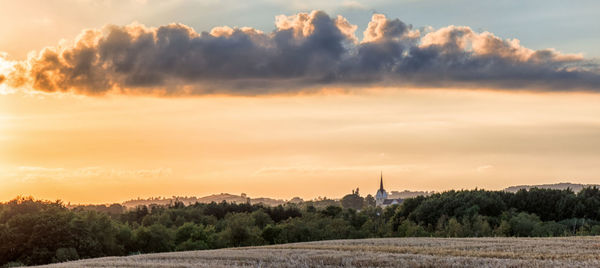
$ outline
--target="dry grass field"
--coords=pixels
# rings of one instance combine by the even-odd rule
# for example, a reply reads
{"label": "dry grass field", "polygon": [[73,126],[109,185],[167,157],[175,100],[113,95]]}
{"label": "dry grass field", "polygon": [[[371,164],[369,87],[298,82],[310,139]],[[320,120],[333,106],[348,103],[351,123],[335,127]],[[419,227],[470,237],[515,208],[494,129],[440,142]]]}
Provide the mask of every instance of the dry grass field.
{"label": "dry grass field", "polygon": [[168,253],[148,254],[123,257],[109,257],[85,260],[49,265],[43,267],[600,267],[600,237],[567,237],[565,238],[398,238],[325,241],[268,246]]}

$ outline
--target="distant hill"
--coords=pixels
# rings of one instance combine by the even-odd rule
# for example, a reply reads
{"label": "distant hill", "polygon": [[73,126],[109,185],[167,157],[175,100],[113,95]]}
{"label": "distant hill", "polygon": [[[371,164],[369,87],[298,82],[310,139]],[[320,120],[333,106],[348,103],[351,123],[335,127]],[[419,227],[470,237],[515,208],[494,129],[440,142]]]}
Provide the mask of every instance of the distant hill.
{"label": "distant hill", "polygon": [[591,187],[595,186],[600,188],[600,185],[596,184],[580,184],[568,183],[564,182],[566,183],[547,184],[535,185],[527,185],[511,186],[504,189],[503,191],[510,192],[516,192],[520,190],[521,189],[528,189],[537,187],[538,188],[550,189],[563,190],[569,188],[574,192],[578,192],[582,189],[586,187]]}
{"label": "distant hill", "polygon": [[434,191],[411,191],[405,190],[401,192],[399,191],[391,191],[388,196],[388,198],[393,199],[404,199],[411,198],[419,196],[428,196],[434,193]]}
{"label": "distant hill", "polygon": [[251,204],[257,204],[261,203],[265,205],[271,206],[275,206],[287,203],[286,201],[281,199],[276,199],[264,197],[254,198],[247,197],[245,194],[240,195],[236,195],[225,193],[220,194],[215,194],[208,196],[198,198],[198,203],[208,203],[215,202],[219,203],[220,202],[225,201],[229,203],[245,203],[249,200]]}
{"label": "distant hill", "polygon": [[[180,197],[176,196],[170,197],[157,197],[145,199],[135,199],[126,201],[121,204],[125,207],[131,208],[143,205],[168,205],[177,201],[182,202],[187,205],[197,203],[209,203],[214,202],[219,203],[223,201],[230,203],[245,203],[249,200],[251,204],[257,204],[261,203],[268,206],[276,206],[288,203],[293,203],[298,204],[306,201],[296,196],[290,200],[275,199],[266,197],[251,198],[243,194],[237,195],[226,193],[221,193],[202,197]],[[511,192],[516,192],[521,189],[539,188],[552,189],[557,189],[561,190],[569,188],[575,192],[579,191],[585,187],[595,186],[600,188],[600,185],[596,184],[555,183],[557,184],[526,185],[509,186],[502,191]],[[403,191],[393,191],[389,192],[388,198],[393,199],[405,199],[420,196],[428,196],[436,192],[433,191],[411,191],[405,190]],[[335,200],[329,200],[335,203]]]}
{"label": "distant hill", "polygon": [[122,203],[123,206],[128,207],[136,207],[142,205],[168,205],[177,201],[182,202],[186,205],[197,203],[209,203],[214,202],[219,203],[223,201],[230,203],[245,203],[249,201],[252,204],[257,204],[261,203],[268,206],[275,206],[287,203],[287,202],[294,203],[299,203],[304,201],[300,198],[296,197],[288,201],[280,199],[266,198],[267,197],[252,198],[248,197],[244,194],[240,195],[236,195],[225,193],[220,193],[198,198],[199,197],[182,197],[174,196],[169,198],[165,197],[156,197],[145,199],[139,199],[141,198],[126,201]]}

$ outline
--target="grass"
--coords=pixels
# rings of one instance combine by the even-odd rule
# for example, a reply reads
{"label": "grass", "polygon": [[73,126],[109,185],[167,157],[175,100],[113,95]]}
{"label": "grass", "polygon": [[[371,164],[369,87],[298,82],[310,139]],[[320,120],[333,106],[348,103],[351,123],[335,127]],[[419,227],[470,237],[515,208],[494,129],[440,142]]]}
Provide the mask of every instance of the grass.
{"label": "grass", "polygon": [[235,248],[214,250],[148,254],[123,257],[109,257],[76,261],[49,265],[44,267],[400,267],[579,267],[600,267],[600,237],[563,237],[559,238],[397,238],[324,241],[256,247]]}

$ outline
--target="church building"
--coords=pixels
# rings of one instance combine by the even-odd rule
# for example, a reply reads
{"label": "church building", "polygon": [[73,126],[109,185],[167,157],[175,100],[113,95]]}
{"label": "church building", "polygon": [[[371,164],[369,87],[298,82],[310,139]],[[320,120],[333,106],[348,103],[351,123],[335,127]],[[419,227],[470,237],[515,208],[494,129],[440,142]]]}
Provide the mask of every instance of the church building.
{"label": "church building", "polygon": [[402,203],[403,199],[388,199],[388,194],[384,188],[383,185],[383,181],[382,174],[381,172],[380,183],[380,187],[377,192],[375,196],[376,204],[376,206],[381,207],[385,207],[391,205],[398,204]]}

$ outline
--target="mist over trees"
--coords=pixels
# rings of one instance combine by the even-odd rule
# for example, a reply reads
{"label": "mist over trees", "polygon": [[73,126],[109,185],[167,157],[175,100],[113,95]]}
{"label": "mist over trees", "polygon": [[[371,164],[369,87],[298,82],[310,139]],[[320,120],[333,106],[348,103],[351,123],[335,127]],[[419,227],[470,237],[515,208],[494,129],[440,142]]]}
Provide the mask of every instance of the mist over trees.
{"label": "mist over trees", "polygon": [[81,206],[70,209],[60,202],[52,202],[20,197],[0,205],[0,265],[6,266],[42,264],[86,258],[172,251],[193,250],[300,242],[333,239],[350,239],[357,238],[434,236],[439,237],[532,236],[547,237],[551,236],[600,235],[600,189],[593,187],[582,189],[578,194],[570,190],[532,189],[514,193],[499,191],[471,190],[453,191],[406,199],[401,205],[395,205],[384,208],[375,207],[373,196],[361,197],[357,189],[339,201],[326,199],[271,207],[261,205],[222,203],[197,203],[189,205],[179,202],[161,206],[141,206],[127,210],[118,205],[106,206]]}

